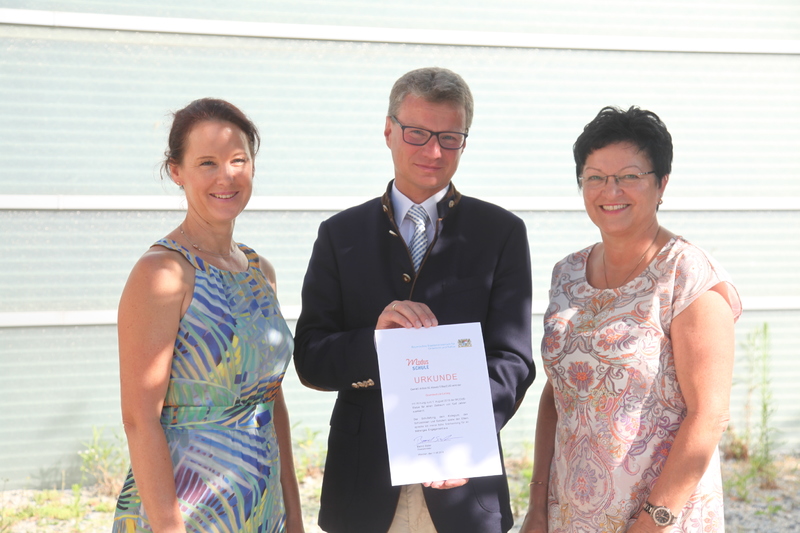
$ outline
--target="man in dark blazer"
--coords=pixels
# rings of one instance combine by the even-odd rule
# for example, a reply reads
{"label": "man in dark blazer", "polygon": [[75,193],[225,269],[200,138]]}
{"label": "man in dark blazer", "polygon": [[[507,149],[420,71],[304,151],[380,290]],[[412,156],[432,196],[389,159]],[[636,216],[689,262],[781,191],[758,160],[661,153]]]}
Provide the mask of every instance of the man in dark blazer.
{"label": "man in dark blazer", "polygon": [[432,480],[428,483],[398,487],[391,486],[374,330],[480,322],[484,337],[497,434],[512,416],[534,376],[531,345],[531,271],[526,229],[522,220],[500,207],[459,194],[451,182],[464,148],[473,113],[472,93],[461,77],[447,69],[427,68],[408,72],[393,85],[384,135],[394,161],[395,175],[384,196],[340,213],[321,223],[302,289],[302,310],[296,329],[295,365],[300,378],[308,387],[339,392],[331,420],[319,519],[320,528],[331,533],[383,533],[388,532],[491,533],[508,531],[513,524],[505,475],[456,480]]}

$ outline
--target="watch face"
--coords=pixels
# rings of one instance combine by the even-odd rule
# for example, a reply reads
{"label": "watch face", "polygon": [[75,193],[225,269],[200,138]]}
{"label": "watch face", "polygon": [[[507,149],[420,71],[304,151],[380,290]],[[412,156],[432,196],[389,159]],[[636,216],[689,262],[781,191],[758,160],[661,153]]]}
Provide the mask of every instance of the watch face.
{"label": "watch face", "polygon": [[672,514],[670,510],[664,507],[658,507],[653,510],[652,516],[657,525],[661,526],[669,524],[672,518]]}

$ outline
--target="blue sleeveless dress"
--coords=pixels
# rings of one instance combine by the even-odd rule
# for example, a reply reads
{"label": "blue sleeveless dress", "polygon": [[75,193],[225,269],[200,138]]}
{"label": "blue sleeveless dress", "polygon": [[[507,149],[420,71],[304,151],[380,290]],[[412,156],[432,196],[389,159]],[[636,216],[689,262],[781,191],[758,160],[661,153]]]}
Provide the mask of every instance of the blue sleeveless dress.
{"label": "blue sleeveless dress", "polygon": [[[207,263],[173,240],[163,239],[155,244],[181,253],[196,269],[193,299],[181,321],[174,348],[170,379],[161,418],[173,463],[177,494],[187,532],[276,532],[285,530],[285,515],[280,479],[279,449],[273,422],[273,404],[293,349],[291,333],[281,314],[275,293],[259,267],[257,253],[242,244],[238,245],[248,258],[248,269],[244,272],[223,271]],[[132,472],[129,472],[117,503],[112,532],[128,533],[151,530]]]}

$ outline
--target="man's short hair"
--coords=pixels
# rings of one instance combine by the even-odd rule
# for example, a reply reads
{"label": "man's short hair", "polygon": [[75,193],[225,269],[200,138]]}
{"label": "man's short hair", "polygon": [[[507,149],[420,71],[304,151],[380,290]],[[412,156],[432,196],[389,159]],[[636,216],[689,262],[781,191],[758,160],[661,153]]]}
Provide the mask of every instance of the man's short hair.
{"label": "man's short hair", "polygon": [[463,107],[465,111],[466,127],[467,132],[471,125],[474,109],[473,97],[468,86],[461,76],[450,70],[438,67],[427,67],[410,71],[396,81],[391,91],[388,112],[388,116],[395,116],[399,111],[400,107],[406,96],[411,95],[421,98],[432,103],[448,103]]}

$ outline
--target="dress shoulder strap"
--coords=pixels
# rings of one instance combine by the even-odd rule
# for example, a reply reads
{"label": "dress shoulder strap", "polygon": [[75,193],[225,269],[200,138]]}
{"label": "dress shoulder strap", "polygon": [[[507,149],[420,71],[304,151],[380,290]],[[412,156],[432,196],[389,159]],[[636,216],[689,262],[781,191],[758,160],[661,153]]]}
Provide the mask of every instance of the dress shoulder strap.
{"label": "dress shoulder strap", "polygon": [[237,245],[242,252],[244,253],[248,260],[248,268],[256,267],[260,267],[259,257],[257,253],[253,249],[246,245],[241,243],[237,243]]}
{"label": "dress shoulder strap", "polygon": [[153,246],[160,246],[181,253],[186,259],[190,263],[197,269],[203,271],[207,271],[207,266],[205,261],[191,252],[185,247],[173,240],[166,238],[162,238],[154,243]]}

